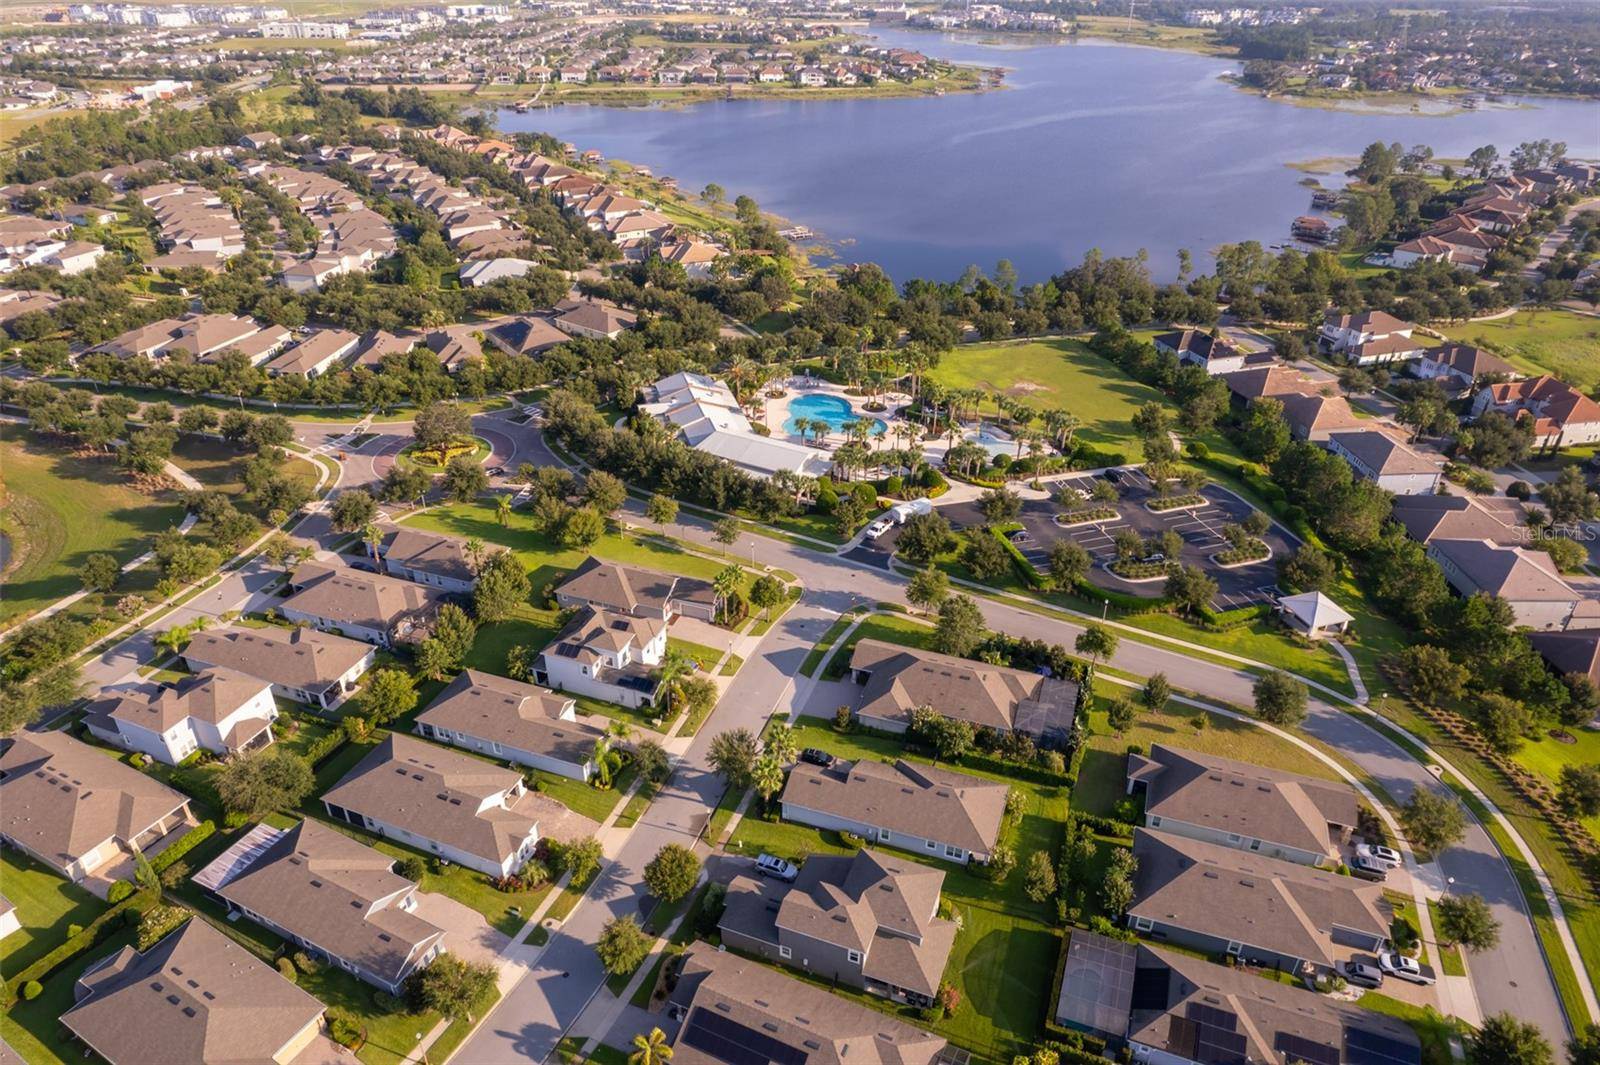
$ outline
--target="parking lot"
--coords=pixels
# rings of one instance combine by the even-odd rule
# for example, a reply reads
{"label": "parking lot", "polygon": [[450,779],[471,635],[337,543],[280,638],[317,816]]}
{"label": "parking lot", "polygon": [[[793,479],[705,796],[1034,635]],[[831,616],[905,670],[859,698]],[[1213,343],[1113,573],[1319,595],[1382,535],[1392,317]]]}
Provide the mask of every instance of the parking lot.
{"label": "parking lot", "polygon": [[[1154,496],[1149,481],[1137,470],[1118,471],[1121,499],[1115,506],[1119,516],[1105,521],[1067,527],[1059,524],[1060,505],[1053,500],[1025,500],[1019,519],[1024,528],[1012,538],[1022,555],[1042,571],[1046,569],[1049,550],[1056,541],[1068,538],[1085,549],[1093,561],[1088,580],[1098,586],[1126,594],[1156,597],[1161,593],[1164,581],[1128,581],[1105,568],[1116,556],[1114,536],[1125,528],[1148,540],[1171,528],[1183,539],[1183,550],[1177,561],[1203,570],[1218,583],[1219,591],[1212,604],[1216,610],[1235,609],[1274,599],[1279,593],[1276,583],[1276,559],[1293,553],[1299,544],[1284,529],[1274,524],[1262,537],[1273,552],[1267,560],[1228,569],[1211,562],[1211,556],[1228,547],[1223,527],[1243,520],[1254,508],[1233,493],[1217,485],[1208,485],[1200,492],[1206,501],[1197,507],[1152,514],[1143,504]],[[983,524],[983,517],[975,502],[947,505],[938,509],[957,529]],[[1063,484],[1089,491],[1095,478],[1087,475],[1054,483],[1058,493]]]}

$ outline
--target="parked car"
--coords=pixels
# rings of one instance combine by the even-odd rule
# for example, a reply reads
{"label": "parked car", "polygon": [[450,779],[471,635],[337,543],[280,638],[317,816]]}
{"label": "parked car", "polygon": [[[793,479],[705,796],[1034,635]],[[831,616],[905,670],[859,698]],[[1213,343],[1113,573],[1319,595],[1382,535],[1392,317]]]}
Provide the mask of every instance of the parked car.
{"label": "parked car", "polygon": [[1032,538],[1028,531],[1024,529],[1015,531],[1008,536],[1011,543],[1015,545],[1024,545],[1032,542]]}
{"label": "parked car", "polygon": [[875,540],[893,527],[893,522],[887,519],[881,518],[871,523],[867,528],[865,534],[868,539]]}
{"label": "parked car", "polygon": [[756,869],[758,874],[789,882],[796,881],[798,874],[798,868],[790,862],[763,852],[756,860]]}
{"label": "parked car", "polygon": [[1364,858],[1368,858],[1381,864],[1388,868],[1399,868],[1402,864],[1401,855],[1395,850],[1385,846],[1370,844],[1359,844],[1356,849],[1356,856]]}
{"label": "parked car", "polygon": [[1101,473],[1101,477],[1114,485],[1120,484],[1121,479],[1121,475],[1116,469],[1106,469]]}
{"label": "parked car", "polygon": [[1354,961],[1346,961],[1341,968],[1341,974],[1347,982],[1353,985],[1370,988],[1380,988],[1384,980],[1383,972],[1377,967],[1367,963]]}
{"label": "parked car", "polygon": [[1143,557],[1139,561],[1142,563],[1158,563],[1166,560],[1164,553],[1156,552]]}
{"label": "parked car", "polygon": [[815,748],[805,748],[800,752],[799,760],[806,763],[824,767],[830,766],[836,758],[831,753]]}
{"label": "parked car", "polygon": [[1353,876],[1367,880],[1381,882],[1387,879],[1388,867],[1375,859],[1356,855],[1348,865]]}
{"label": "parked car", "polygon": [[486,471],[489,476],[496,477],[501,476],[505,474],[505,469],[503,465],[495,465],[497,466],[489,467]]}
{"label": "parked car", "polygon": [[1389,951],[1378,954],[1379,966],[1384,973],[1406,981],[1426,986],[1434,984],[1436,980],[1433,970],[1423,967],[1414,959],[1397,952]]}

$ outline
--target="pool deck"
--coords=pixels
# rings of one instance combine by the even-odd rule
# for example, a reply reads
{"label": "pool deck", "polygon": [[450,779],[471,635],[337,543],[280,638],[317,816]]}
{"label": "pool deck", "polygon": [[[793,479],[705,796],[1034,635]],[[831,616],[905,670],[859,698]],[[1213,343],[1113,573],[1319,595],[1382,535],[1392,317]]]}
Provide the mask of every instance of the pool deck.
{"label": "pool deck", "polygon": [[[885,405],[885,411],[870,411],[866,409],[868,397],[848,395],[843,387],[819,379],[800,376],[792,378],[784,384],[785,394],[781,397],[767,400],[762,421],[775,437],[798,443],[802,441],[798,434],[787,432],[783,427],[790,417],[790,406],[793,401],[808,396],[827,396],[846,402],[855,418],[877,420],[885,425],[884,432],[869,437],[869,447],[889,447],[893,432],[892,421],[900,410],[910,405],[910,397],[899,393],[885,393],[875,398]],[[822,443],[836,445],[848,439],[844,433],[836,431],[828,433],[820,442],[809,436],[805,443]]]}

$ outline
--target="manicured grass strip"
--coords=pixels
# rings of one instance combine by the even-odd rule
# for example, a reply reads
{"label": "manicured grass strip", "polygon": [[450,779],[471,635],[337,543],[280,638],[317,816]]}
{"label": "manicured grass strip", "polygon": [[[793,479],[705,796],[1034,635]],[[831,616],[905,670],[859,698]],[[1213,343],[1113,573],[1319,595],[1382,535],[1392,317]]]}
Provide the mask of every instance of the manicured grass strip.
{"label": "manicured grass strip", "polygon": [[0,940],[0,977],[8,979],[48,953],[67,939],[72,925],[87,927],[107,905],[80,886],[65,880],[25,854],[8,848],[0,854],[0,890],[15,907],[21,928]]}
{"label": "manicured grass strip", "polygon": [[718,672],[718,676],[730,677],[735,675],[744,663],[743,658],[735,654],[730,653],[727,657],[722,666]]}
{"label": "manicured grass strip", "polygon": [[917,648],[928,649],[934,630],[928,625],[919,623],[899,615],[870,615],[864,618],[847,640],[832,657],[823,674],[824,679],[840,679],[849,672],[849,664],[856,645],[863,639],[872,639]]}
{"label": "manicured grass strip", "polygon": [[833,622],[807,655],[800,668],[800,676],[812,676],[833,644],[859,615],[854,612],[848,612],[841,615]]}
{"label": "manicured grass strip", "polygon": [[496,986],[485,999],[474,1008],[472,1018],[460,1018],[452,1022],[427,1051],[426,1061],[445,1062],[471,1033],[476,1023],[473,1018],[480,1018],[491,1012],[502,996]]}
{"label": "manicured grass strip", "polygon": [[668,643],[668,650],[677,649],[694,659],[700,670],[710,672],[722,657],[724,652],[709,646],[669,636]]}
{"label": "manicured grass strip", "polygon": [[1401,1020],[1412,1027],[1421,1042],[1423,1065],[1452,1065],[1453,1059],[1450,1048],[1450,1037],[1457,1032],[1458,1022],[1442,1015],[1431,1007],[1420,1007],[1397,1000],[1373,991],[1368,991],[1357,1000],[1357,1005]]}
{"label": "manicured grass strip", "polygon": [[[1466,971],[1459,947],[1445,945],[1441,943],[1438,947],[1440,968],[1444,975],[1453,976],[1466,976]],[[1427,903],[1433,925],[1437,934],[1440,918],[1436,901],[1429,899]]]}

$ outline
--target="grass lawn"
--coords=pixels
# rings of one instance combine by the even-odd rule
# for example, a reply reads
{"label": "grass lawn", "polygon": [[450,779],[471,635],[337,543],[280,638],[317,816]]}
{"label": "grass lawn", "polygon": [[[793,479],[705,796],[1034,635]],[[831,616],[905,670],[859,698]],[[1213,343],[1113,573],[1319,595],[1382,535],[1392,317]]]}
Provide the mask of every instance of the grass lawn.
{"label": "grass lawn", "polygon": [[91,553],[108,552],[125,564],[148,548],[151,537],[180,523],[183,513],[174,493],[164,492],[155,497],[135,489],[111,457],[77,458],[72,452],[39,444],[24,430],[8,425],[0,427],[0,468],[3,472],[4,495],[0,513],[0,530],[11,540],[12,564],[5,574],[6,594],[0,601],[0,624],[20,618],[82,588],[75,571]]}
{"label": "grass lawn", "polygon": [[820,664],[833,644],[855,619],[856,612],[848,612],[841,615],[833,622],[808,653],[800,668],[800,675],[811,676]]}
{"label": "grass lawn", "polygon": [[[1081,341],[1064,338],[1042,340],[962,345],[945,355],[929,377],[948,388],[973,389],[1020,399],[1039,409],[1058,408],[1069,410],[1079,419],[1078,438],[1096,446],[1123,452],[1131,462],[1142,459],[1142,448],[1131,426],[1132,416],[1146,401],[1168,406],[1166,398],[1157,390],[1133,380],[1114,365],[1089,351]],[[997,410],[990,401],[980,407],[987,414]]]}
{"label": "grass lawn", "polygon": [[[1546,735],[1536,742],[1528,742],[1512,756],[1513,760],[1555,786],[1563,767],[1600,764],[1600,728],[1571,729],[1570,733],[1576,742],[1566,743]],[[1581,820],[1591,834],[1600,840],[1600,815]]]}
{"label": "grass lawn", "polygon": [[[1445,975],[1456,976],[1465,976],[1466,972],[1460,948],[1456,946],[1447,946],[1439,944],[1439,968]],[[1439,926],[1440,916],[1435,900],[1429,899],[1427,904],[1436,934]]]}
{"label": "grass lawn", "polygon": [[586,1058],[581,1054],[581,1050],[587,1039],[583,1037],[570,1035],[562,1037],[555,1051],[556,1058],[564,1065],[582,1065],[586,1062],[591,1062],[597,1065],[626,1065],[630,1053],[605,1044],[597,1044],[593,1053]]}
{"label": "grass lawn", "polygon": [[63,1065],[84,1061],[85,1048],[59,1022],[59,1017],[74,1004],[74,985],[78,977],[90,964],[136,942],[137,930],[124,927],[97,947],[57,969],[53,975],[42,982],[43,992],[32,1001],[22,1001],[0,1016],[0,1037],[30,1065]]}
{"label": "grass lawn", "polygon": [[[1110,699],[1098,691],[1089,715],[1087,747],[1072,798],[1072,808],[1097,816],[1114,816],[1117,803],[1125,797],[1125,758],[1128,745],[1162,743],[1325,779],[1339,779],[1336,772],[1303,749],[1252,724],[1171,703],[1160,712],[1140,709],[1134,726],[1119,737],[1108,727],[1105,709]],[[1103,686],[1102,691],[1133,695],[1131,690]],[[1207,725],[1198,730],[1193,722],[1202,712]]]}
{"label": "grass lawn", "polygon": [[487,502],[477,501],[465,504],[451,504],[406,519],[405,524],[465,538],[475,536],[490,544],[498,544],[511,549],[530,571],[530,579],[536,592],[560,580],[592,553],[598,558],[711,581],[727,563],[704,558],[656,537],[634,537],[610,530],[588,549],[565,547],[534,527],[533,518],[523,511],[514,511],[506,527],[497,522],[494,507]]}
{"label": "grass lawn", "polygon": [[87,926],[107,906],[86,890],[58,876],[28,856],[12,849],[0,853],[0,890],[16,908],[20,929],[0,940],[0,977],[8,979],[52,950],[66,939],[71,925]]}
{"label": "grass lawn", "polygon": [[522,646],[536,654],[554,640],[559,631],[557,611],[525,605],[518,606],[511,619],[480,627],[472,648],[465,658],[465,665],[470,668],[501,675],[506,675],[507,654],[513,647]]}
{"label": "grass lawn", "polygon": [[709,646],[669,636],[668,643],[668,652],[676,648],[695,660],[700,670],[708,672],[712,670],[723,656],[723,652]]}
{"label": "grass lawn", "polygon": [[[959,988],[963,1002],[953,1015],[932,1026],[934,1030],[991,1061],[1006,1061],[1040,1039],[1050,995],[1039,974],[1052,972],[1061,939],[1052,925],[1053,909],[1027,900],[1020,870],[998,885],[973,870],[915,853],[914,858],[945,872],[944,900],[959,915],[962,924],[945,977]],[[1039,851],[1053,855],[1059,846],[1069,799],[1065,788],[1036,784],[964,768],[963,772],[1005,781],[1025,796],[1020,820],[1007,826],[1005,839],[1020,857]],[[793,859],[816,853],[851,854],[837,834],[747,815],[733,836],[728,849],[748,854],[764,851]],[[796,726],[795,740],[800,747],[817,747],[846,758],[919,758],[905,753],[896,739],[839,732],[822,723],[804,720]],[[893,1010],[892,1004],[863,995],[860,1000],[876,1008]]]}
{"label": "grass lawn", "polygon": [[829,661],[824,675],[824,679],[840,679],[846,674],[856,645],[863,639],[871,639],[923,649],[929,648],[934,630],[930,626],[913,621],[903,615],[877,614],[864,618],[845,643],[838,648]]}
{"label": "grass lawn", "polygon": [[1412,1027],[1422,1043],[1422,1065],[1450,1065],[1454,1060],[1450,1050],[1449,1039],[1456,1030],[1456,1023],[1430,1007],[1424,1008],[1403,1002],[1373,991],[1368,991],[1357,1000],[1357,1005],[1399,1019]]}
{"label": "grass lawn", "polygon": [[1600,320],[1564,310],[1524,311],[1503,319],[1452,326],[1444,330],[1451,338],[1490,349],[1531,374],[1550,373],[1587,393],[1600,384]]}
{"label": "grass lawn", "polygon": [[537,791],[555,799],[575,812],[598,822],[603,822],[631,784],[635,771],[631,762],[624,765],[610,789],[603,789],[569,778],[541,772],[537,773]]}
{"label": "grass lawn", "polygon": [[[185,434],[180,437],[172,456],[173,463],[195,478],[206,488],[221,491],[231,496],[240,496],[244,491],[242,476],[244,459],[249,458],[222,441]],[[290,479],[303,483],[309,491],[316,483],[318,471],[312,462],[287,451],[288,457],[283,469]]]}

